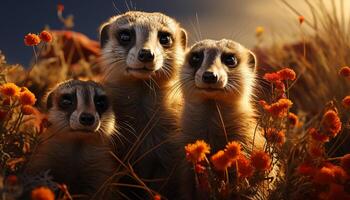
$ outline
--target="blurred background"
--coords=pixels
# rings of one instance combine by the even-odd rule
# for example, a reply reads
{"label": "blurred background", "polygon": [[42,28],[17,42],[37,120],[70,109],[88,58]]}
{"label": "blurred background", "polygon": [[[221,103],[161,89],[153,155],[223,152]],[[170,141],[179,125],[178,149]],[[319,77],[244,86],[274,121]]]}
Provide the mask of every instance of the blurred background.
{"label": "blurred background", "polygon": [[[57,4],[62,3],[65,8],[63,13],[64,17],[70,14],[74,15],[74,25],[73,30],[84,33],[89,37],[96,40],[98,39],[98,26],[112,16],[117,14],[118,10],[122,12],[135,9],[143,11],[156,11],[163,12],[175,18],[183,24],[190,34],[190,43],[197,40],[207,38],[231,38],[240,42],[249,47],[256,45],[255,30],[256,26],[263,26],[266,31],[279,36],[273,39],[280,38],[286,39],[290,38],[290,34],[298,34],[298,23],[296,19],[297,16],[279,0],[219,0],[215,1],[211,0],[138,0],[91,0],[81,1],[73,0],[1,0],[0,13],[0,49],[6,56],[8,63],[19,63],[27,67],[32,57],[32,48],[24,46],[23,37],[30,32],[40,32],[46,25],[51,29],[61,29],[63,26],[57,16]],[[305,0],[286,0],[292,5],[303,15],[308,16]],[[346,5],[350,10],[349,1],[345,0]],[[267,43],[272,40],[270,36],[266,42]],[[331,1],[326,0],[327,4]]]}

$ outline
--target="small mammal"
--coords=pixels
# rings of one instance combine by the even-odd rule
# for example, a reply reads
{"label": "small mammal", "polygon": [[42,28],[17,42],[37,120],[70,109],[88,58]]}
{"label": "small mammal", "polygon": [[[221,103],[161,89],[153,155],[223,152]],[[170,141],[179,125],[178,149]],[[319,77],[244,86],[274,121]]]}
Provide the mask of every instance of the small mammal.
{"label": "small mammal", "polygon": [[[85,199],[91,199],[100,188],[105,181],[112,175],[117,163],[111,155],[110,138],[115,133],[115,119],[111,105],[102,86],[92,81],[69,80],[60,84],[50,92],[47,100],[48,118],[49,126],[47,130],[41,137],[41,141],[28,164],[26,168],[26,173],[34,175],[40,172],[48,170],[56,182],[66,184],[71,195],[78,195]],[[108,189],[99,192],[94,199],[109,199],[109,194]]]}
{"label": "small mammal", "polygon": [[[182,135],[181,139],[184,146],[189,143],[193,143],[197,140],[204,140],[210,145],[212,153],[224,149],[226,144],[231,141],[239,141],[242,145],[242,150],[246,152],[250,152],[256,124],[256,116],[252,101],[254,94],[256,61],[255,56],[252,52],[241,45],[231,40],[223,39],[221,40],[205,40],[195,43],[189,50],[186,55],[185,63],[180,72],[180,83],[184,98],[184,106],[181,118]],[[198,197],[195,191],[194,173],[189,163],[185,161],[182,177],[186,177],[180,181],[185,183],[182,189],[185,195],[184,199],[206,199],[203,197]],[[256,134],[255,145],[259,146],[263,145],[263,140],[260,134]],[[179,153],[184,157],[185,154],[183,150]]]}
{"label": "small mammal", "polygon": [[[131,11],[112,17],[108,22],[102,25],[101,32],[102,61],[105,69],[105,78],[103,83],[112,97],[114,108],[119,124],[119,129],[124,141],[120,142],[118,153],[121,159],[125,159],[132,164],[136,174],[152,189],[163,195],[167,196],[167,192],[159,189],[164,185],[174,166],[171,147],[168,143],[177,127],[178,113],[177,108],[172,108],[172,104],[176,102],[176,98],[171,98],[170,92],[179,68],[183,64],[185,50],[187,46],[187,35],[185,30],[172,18],[161,13],[151,13],[135,11]],[[133,154],[128,153],[132,148]],[[129,158],[124,158],[128,154]]]}

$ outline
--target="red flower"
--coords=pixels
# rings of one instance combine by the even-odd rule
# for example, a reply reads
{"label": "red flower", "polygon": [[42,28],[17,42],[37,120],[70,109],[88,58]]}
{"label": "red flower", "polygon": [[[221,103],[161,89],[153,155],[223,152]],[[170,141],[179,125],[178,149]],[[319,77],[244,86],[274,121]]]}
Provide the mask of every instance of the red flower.
{"label": "red flower", "polygon": [[285,141],[285,133],[283,131],[279,131],[273,128],[268,128],[270,129],[267,129],[265,133],[265,137],[267,141],[274,144],[283,145]]}
{"label": "red flower", "polygon": [[344,77],[350,77],[350,67],[346,66],[344,67],[342,67],[339,71],[339,75],[343,76]]}
{"label": "red flower", "polygon": [[328,134],[333,137],[337,135],[340,132],[342,124],[338,115],[335,111],[331,110],[328,110],[323,116],[322,123],[323,127],[327,133]]}
{"label": "red flower", "polygon": [[154,198],[152,199],[157,200],[161,200],[161,196],[158,194],[154,195]]}
{"label": "red flower", "polygon": [[241,178],[248,178],[252,176],[254,171],[253,167],[251,163],[244,155],[240,155],[237,160],[238,172],[238,176]]}
{"label": "red flower", "polygon": [[282,80],[292,80],[292,81],[296,79],[296,73],[294,72],[295,71],[289,68],[285,68],[283,69],[278,71],[277,73],[281,79]]}
{"label": "red flower", "polygon": [[320,157],[322,157],[324,155],[325,151],[324,146],[318,144],[312,143],[311,143],[308,150],[309,150],[310,155],[317,158]]}
{"label": "red flower", "polygon": [[330,186],[330,188],[327,194],[325,199],[328,200],[350,200],[350,196],[349,193],[346,192],[343,185],[342,185],[331,183]]}
{"label": "red flower", "polygon": [[264,109],[268,112],[274,117],[283,117],[287,114],[288,110],[292,105],[293,103],[288,99],[279,99],[277,102],[273,103],[270,105],[266,105],[265,104]]}
{"label": "red flower", "polygon": [[196,164],[195,167],[195,172],[199,174],[201,174],[205,172],[206,168],[203,166],[199,164]]}
{"label": "red flower", "polygon": [[185,146],[186,156],[187,160],[192,162],[195,163],[199,162],[205,159],[206,155],[204,155],[210,153],[210,149],[209,145],[202,140],[198,140],[193,144],[189,144]]}
{"label": "red flower", "polygon": [[288,120],[289,124],[293,127],[297,126],[299,121],[298,116],[296,114],[289,112],[288,116]]}
{"label": "red flower", "polygon": [[268,73],[264,74],[263,78],[269,82],[271,83],[275,83],[281,81],[281,78],[279,74],[277,73]]}
{"label": "red flower", "polygon": [[350,173],[350,154],[348,154],[344,155],[341,159],[341,165],[346,171]]}
{"label": "red flower", "polygon": [[251,156],[251,162],[253,166],[255,169],[263,171],[267,170],[271,168],[271,159],[269,155],[266,152],[262,151],[255,151],[257,152],[253,152]]}
{"label": "red flower", "polygon": [[60,3],[57,5],[57,11],[61,13],[64,11],[64,5]]}
{"label": "red flower", "polygon": [[345,108],[349,108],[350,106],[350,95],[346,96],[342,101],[342,103]]}
{"label": "red flower", "polygon": [[41,41],[39,36],[35,34],[30,33],[26,35],[24,39],[24,41],[25,45],[30,46],[34,46],[38,45]]}
{"label": "red flower", "polygon": [[334,181],[335,176],[332,169],[331,169],[327,167],[323,167],[317,171],[314,177],[314,179],[313,181],[317,184],[323,185],[328,184]]}
{"label": "red flower", "polygon": [[329,141],[329,137],[327,135],[323,134],[319,131],[314,128],[310,128],[308,131],[308,132],[311,136],[313,140],[320,142],[327,142]]}
{"label": "red flower", "polygon": [[41,32],[40,35],[41,40],[48,43],[52,41],[53,38],[51,33],[47,31],[46,32],[45,30]]}
{"label": "red flower", "polygon": [[230,160],[223,150],[221,150],[219,151],[211,157],[212,164],[214,165],[215,169],[219,170],[220,171],[224,171],[229,167],[231,163]]}
{"label": "red flower", "polygon": [[241,145],[237,142],[232,141],[234,142],[230,142],[226,145],[225,154],[228,155],[226,156],[232,160],[235,159],[237,159],[241,152]]}
{"label": "red flower", "polygon": [[308,163],[303,163],[300,165],[299,166],[297,170],[297,173],[301,175],[308,176],[313,176],[313,175],[315,172],[315,168],[311,165]]}
{"label": "red flower", "polygon": [[31,199],[34,200],[54,200],[55,198],[55,196],[51,189],[50,189],[46,187],[41,187],[34,189],[31,193]]}

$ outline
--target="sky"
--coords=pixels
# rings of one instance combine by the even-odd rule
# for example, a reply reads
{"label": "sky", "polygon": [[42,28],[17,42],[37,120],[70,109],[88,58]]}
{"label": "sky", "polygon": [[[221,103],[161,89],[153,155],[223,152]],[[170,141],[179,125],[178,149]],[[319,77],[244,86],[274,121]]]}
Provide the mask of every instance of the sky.
{"label": "sky", "polygon": [[[65,5],[64,15],[73,14],[75,26],[73,30],[84,33],[91,38],[97,40],[98,38],[98,27],[110,17],[117,14],[117,10],[124,12],[130,9],[135,9],[143,11],[151,12],[155,11],[164,13],[177,19],[188,31],[190,44],[198,40],[208,38],[215,39],[226,38],[233,39],[248,47],[252,47],[256,43],[255,30],[256,26],[263,26],[267,32],[280,34],[281,36],[291,34],[297,30],[297,16],[290,11],[280,0],[131,0],[29,0],[0,0],[0,49],[6,56],[8,63],[17,63],[28,65],[33,54],[32,49],[23,45],[23,39],[26,34],[30,32],[40,32],[46,25],[53,29],[61,29],[63,25],[58,19],[56,13],[56,7],[59,2]],[[304,0],[286,0],[304,14],[307,15]]]}

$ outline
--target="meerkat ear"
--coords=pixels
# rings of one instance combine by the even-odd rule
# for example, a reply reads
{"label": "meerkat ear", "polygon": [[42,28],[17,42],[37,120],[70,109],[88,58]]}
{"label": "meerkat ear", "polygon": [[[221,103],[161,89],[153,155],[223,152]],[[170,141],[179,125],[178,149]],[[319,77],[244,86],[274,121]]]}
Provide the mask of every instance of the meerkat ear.
{"label": "meerkat ear", "polygon": [[186,50],[188,41],[187,33],[185,29],[181,28],[180,33],[182,47]]}
{"label": "meerkat ear", "polygon": [[53,96],[52,92],[50,92],[47,97],[46,102],[46,108],[48,111],[51,107],[52,109],[53,104],[52,100],[53,102],[53,97],[51,96]]}
{"label": "meerkat ear", "polygon": [[108,41],[109,40],[109,36],[108,31],[109,33],[110,24],[108,23],[106,23],[102,25],[100,29],[100,45],[102,49]]}
{"label": "meerkat ear", "polygon": [[249,51],[248,59],[248,63],[250,67],[254,70],[256,69],[257,65],[257,60],[255,54],[251,51]]}

